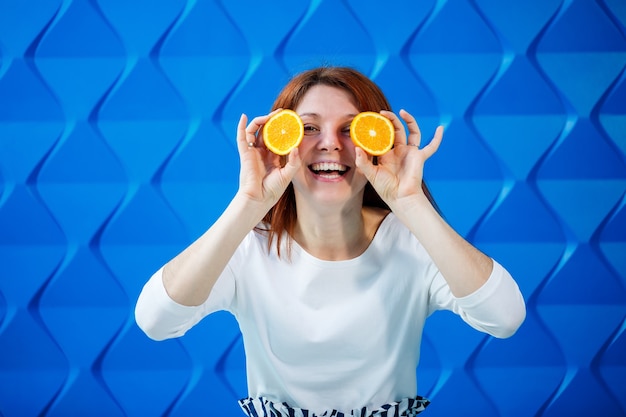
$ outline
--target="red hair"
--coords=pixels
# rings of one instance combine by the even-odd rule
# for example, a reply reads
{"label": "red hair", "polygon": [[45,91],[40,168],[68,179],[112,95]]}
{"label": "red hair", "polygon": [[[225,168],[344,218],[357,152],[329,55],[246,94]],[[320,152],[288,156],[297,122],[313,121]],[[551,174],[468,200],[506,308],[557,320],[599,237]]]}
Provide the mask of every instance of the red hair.
{"label": "red hair", "polygon": [[[360,112],[367,111],[379,112],[383,110],[391,111],[391,106],[380,88],[371,80],[357,70],[347,67],[324,66],[302,72],[294,77],[286,84],[273,103],[272,110],[280,108],[294,110],[300,103],[305,95],[313,86],[322,85],[339,88],[345,91],[352,96],[355,105]],[[268,244],[268,249],[270,249],[275,237],[279,257],[281,242],[284,232],[291,236],[295,227],[297,216],[293,185],[290,184],[279,200],[265,216],[263,220],[267,226],[269,235]],[[364,190],[363,205],[389,209],[368,181]],[[432,195],[423,181],[422,188],[429,201],[436,207]]]}

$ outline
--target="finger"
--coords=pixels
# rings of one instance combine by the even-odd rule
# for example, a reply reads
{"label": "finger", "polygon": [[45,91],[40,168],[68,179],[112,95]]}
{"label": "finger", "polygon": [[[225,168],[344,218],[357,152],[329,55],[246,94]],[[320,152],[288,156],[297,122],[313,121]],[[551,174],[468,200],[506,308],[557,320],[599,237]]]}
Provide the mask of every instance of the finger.
{"label": "finger", "polygon": [[248,147],[254,147],[263,143],[262,130],[263,125],[275,114],[282,110],[280,108],[275,110],[264,116],[259,116],[253,119],[248,126],[246,130],[248,137]]}
{"label": "finger", "polygon": [[258,133],[266,118],[266,116],[259,117],[255,117],[248,125],[245,130],[246,136],[246,146],[249,148],[253,148],[256,146]]}
{"label": "finger", "polygon": [[422,150],[427,158],[430,158],[438,149],[442,141],[443,137],[444,127],[440,125],[437,128],[434,135],[429,144],[425,146]]}
{"label": "finger", "polygon": [[392,111],[383,110],[379,113],[381,114],[389,119],[392,123],[394,127],[394,145],[401,145],[405,144],[406,137],[406,133],[403,125],[401,121]]}
{"label": "finger", "polygon": [[278,109],[274,110],[268,114],[263,116],[258,116],[253,119],[250,123],[246,129],[248,133],[255,133],[266,123],[269,118],[280,111],[282,109]]}
{"label": "finger", "polygon": [[247,127],[246,128],[246,133],[249,135],[255,135],[255,137],[257,133],[270,116],[268,115],[264,115],[266,116],[258,116],[251,120]]}
{"label": "finger", "polygon": [[237,128],[237,146],[239,151],[241,152],[248,147],[246,131],[247,118],[246,114],[242,113],[239,120]]}
{"label": "finger", "polygon": [[400,115],[403,119],[407,125],[409,133],[407,144],[413,146],[419,147],[421,140],[421,132],[418,124],[413,116],[409,113],[405,109],[400,110]]}
{"label": "finger", "polygon": [[254,118],[248,125],[245,130],[246,134],[246,144],[248,148],[252,148],[256,147],[260,135],[259,134],[263,125],[265,124],[270,115],[266,115],[264,116],[259,116]]}
{"label": "finger", "polygon": [[357,168],[363,173],[370,183],[374,181],[376,168],[370,160],[367,153],[359,147],[355,147],[355,163]]}

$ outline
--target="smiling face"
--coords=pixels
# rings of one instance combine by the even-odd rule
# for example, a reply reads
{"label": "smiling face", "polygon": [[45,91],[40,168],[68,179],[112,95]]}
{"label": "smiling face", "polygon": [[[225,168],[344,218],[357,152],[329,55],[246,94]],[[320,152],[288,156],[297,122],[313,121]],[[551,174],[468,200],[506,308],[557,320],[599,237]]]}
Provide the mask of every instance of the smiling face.
{"label": "smiling face", "polygon": [[304,124],[305,135],[299,149],[303,162],[303,167],[293,180],[294,190],[298,201],[307,201],[315,205],[344,205],[349,202],[361,204],[363,190],[368,180],[355,168],[355,148],[349,133],[350,122],[359,112],[350,94],[339,88],[322,85],[316,85],[308,90],[295,110],[300,116]]}

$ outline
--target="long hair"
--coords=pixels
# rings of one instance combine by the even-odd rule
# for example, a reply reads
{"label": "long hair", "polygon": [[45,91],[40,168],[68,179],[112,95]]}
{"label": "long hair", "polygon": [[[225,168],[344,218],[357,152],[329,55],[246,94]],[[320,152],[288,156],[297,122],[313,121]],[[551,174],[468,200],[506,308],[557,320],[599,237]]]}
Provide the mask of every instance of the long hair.
{"label": "long hair", "polygon": [[[391,110],[391,106],[380,88],[365,75],[354,69],[347,67],[324,66],[305,71],[295,76],[286,84],[273,103],[272,110],[280,108],[295,110],[311,87],[321,85],[339,88],[351,95],[359,112],[368,111],[380,112],[382,110]],[[285,192],[265,216],[263,221],[267,228],[269,250],[275,239],[279,257],[282,238],[285,232],[292,237],[297,218],[296,206],[293,185],[289,184]],[[362,205],[383,208],[389,210],[388,206],[368,182],[365,187]],[[422,181],[422,188],[429,201],[437,208],[433,198],[425,183]]]}

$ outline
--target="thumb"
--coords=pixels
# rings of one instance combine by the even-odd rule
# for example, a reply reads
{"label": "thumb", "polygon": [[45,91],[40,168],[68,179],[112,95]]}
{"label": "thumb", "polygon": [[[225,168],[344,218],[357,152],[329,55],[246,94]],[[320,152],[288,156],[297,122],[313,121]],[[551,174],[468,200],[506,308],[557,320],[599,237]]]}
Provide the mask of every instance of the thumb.
{"label": "thumb", "polygon": [[283,168],[284,174],[285,172],[285,177],[289,178],[289,179],[293,178],[298,170],[301,166],[302,162],[300,156],[299,150],[296,146],[290,153],[287,158],[287,162]]}

